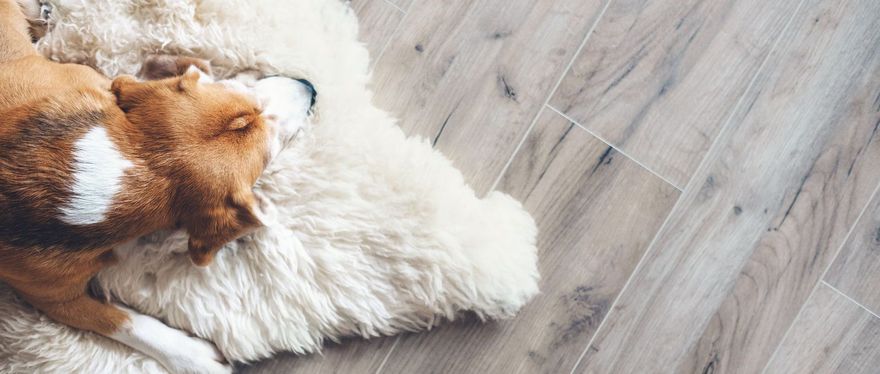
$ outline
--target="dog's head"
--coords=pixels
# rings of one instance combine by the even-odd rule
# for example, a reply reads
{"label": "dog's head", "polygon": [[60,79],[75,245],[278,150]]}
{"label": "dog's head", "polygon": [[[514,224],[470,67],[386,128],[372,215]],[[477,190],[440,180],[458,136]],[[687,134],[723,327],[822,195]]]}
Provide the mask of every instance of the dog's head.
{"label": "dog's head", "polygon": [[[191,68],[182,76],[153,81],[141,81],[125,76],[115,79],[112,84],[112,90],[120,107],[140,138],[134,141],[141,155],[158,174],[168,179],[174,192],[175,220],[190,233],[190,256],[197,265],[205,265],[211,262],[217,250],[224,244],[259,226],[258,204],[252,191],[253,186],[271,158],[278,152],[279,145],[290,135],[289,124],[270,111],[277,111],[251,89],[215,81],[195,68]],[[298,97],[306,95],[305,91],[295,92],[289,90],[283,94],[297,95],[297,98],[275,98],[280,102],[302,100]]]}

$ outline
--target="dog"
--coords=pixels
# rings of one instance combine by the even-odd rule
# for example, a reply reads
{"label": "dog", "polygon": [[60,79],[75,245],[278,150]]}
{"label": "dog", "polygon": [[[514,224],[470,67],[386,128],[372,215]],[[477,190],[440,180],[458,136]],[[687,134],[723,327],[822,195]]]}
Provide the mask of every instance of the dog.
{"label": "dog", "polygon": [[213,81],[204,62],[189,58],[159,57],[145,64],[146,75],[161,79],[144,81],[128,75],[110,79],[87,66],[52,62],[36,54],[28,21],[45,12],[35,0],[0,0],[0,280],[10,285],[20,297],[52,319],[72,327],[104,335],[152,357],[173,373],[230,373],[231,367],[213,345],[126,307],[96,298],[87,291],[96,273],[117,261],[112,248],[157,230],[184,229],[190,235],[188,253],[195,266],[208,266],[222,246],[261,226],[260,202],[251,190],[267,164],[294,135],[299,124],[305,121],[316,94],[309,83],[278,77],[256,80]]}

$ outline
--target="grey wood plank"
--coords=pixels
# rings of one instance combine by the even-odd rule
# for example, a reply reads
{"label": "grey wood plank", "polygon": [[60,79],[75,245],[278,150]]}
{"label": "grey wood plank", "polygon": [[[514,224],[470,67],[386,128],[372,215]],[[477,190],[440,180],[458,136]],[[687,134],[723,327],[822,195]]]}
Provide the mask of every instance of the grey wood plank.
{"label": "grey wood plank", "polygon": [[568,372],[609,308],[681,192],[552,111],[546,109],[499,184],[500,189],[523,201],[538,223],[542,293],[510,321],[483,324],[473,320],[441,327],[429,333],[404,336],[390,355],[383,373],[553,373]]}
{"label": "grey wood plank", "polygon": [[366,44],[370,54],[371,60],[371,64],[375,64],[376,59],[380,56],[382,51],[391,39],[403,18],[404,13],[394,6],[384,0],[354,0],[350,3],[359,20],[359,39]]}
{"label": "grey wood plank", "polygon": [[671,371],[676,372],[760,372],[798,310],[831,262],[880,179],[880,140],[877,135],[878,110],[877,99],[880,82],[880,2],[872,0],[828,1],[806,0],[742,107],[695,175],[640,268],[588,348],[576,372],[594,373]]}
{"label": "grey wood plank", "polygon": [[236,372],[242,374],[277,374],[284,373],[343,374],[376,373],[394,342],[394,336],[369,340],[353,339],[345,340],[339,344],[328,344],[323,352],[305,356],[298,356],[291,353],[282,354],[274,358],[247,366],[241,365]]}
{"label": "grey wood plank", "polygon": [[787,336],[767,368],[766,373],[783,374],[787,373],[798,374],[804,373],[821,374],[825,373],[870,374],[877,373],[880,366],[880,319],[855,304],[823,283],[809,300],[804,310],[793,326],[791,333]]}
{"label": "grey wood plank", "polygon": [[763,0],[630,0],[613,1],[551,101],[551,105],[681,188],[685,186],[740,99],[800,0],[767,1]]}
{"label": "grey wood plank", "polygon": [[413,0],[383,0],[392,4],[397,7],[401,10],[405,12],[406,11],[412,6]]}
{"label": "grey wood plank", "polygon": [[880,312],[880,258],[880,196],[875,195],[871,204],[855,228],[846,244],[837,257],[825,278],[828,283],[863,305],[876,314]]}
{"label": "grey wood plank", "polygon": [[417,1],[411,7],[398,32],[373,70],[375,100],[379,107],[390,111],[401,119],[401,125],[408,134],[423,136],[431,141],[452,160],[479,194],[485,193],[492,185],[564,72],[600,11],[604,0],[562,0],[532,1],[480,0]]}

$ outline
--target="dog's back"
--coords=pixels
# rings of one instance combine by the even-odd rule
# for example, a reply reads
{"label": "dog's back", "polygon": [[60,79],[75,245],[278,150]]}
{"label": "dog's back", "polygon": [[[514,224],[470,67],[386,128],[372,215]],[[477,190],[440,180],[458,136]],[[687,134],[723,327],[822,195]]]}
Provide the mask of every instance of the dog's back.
{"label": "dog's back", "polygon": [[[65,212],[72,205],[71,198],[76,185],[77,159],[71,156],[83,151],[79,144],[94,127],[111,119],[113,107],[101,108],[99,93],[93,93],[97,98],[88,99],[90,92],[74,94],[79,97],[73,100],[63,97],[48,98],[35,104],[43,109],[34,115],[29,107],[25,107],[0,121],[5,130],[0,139],[0,202],[0,243],[20,250],[52,248],[58,250],[76,250],[106,247],[138,234],[133,228],[149,230],[149,225],[136,225],[129,222],[137,219],[137,213],[127,209],[117,213],[132,216],[97,222],[92,225],[79,225]],[[61,111],[52,111],[53,101],[67,101],[72,103]],[[124,175],[116,180],[96,181],[107,184],[98,188],[113,189],[112,183],[119,183]],[[109,159],[97,160],[95,167],[110,168]]]}

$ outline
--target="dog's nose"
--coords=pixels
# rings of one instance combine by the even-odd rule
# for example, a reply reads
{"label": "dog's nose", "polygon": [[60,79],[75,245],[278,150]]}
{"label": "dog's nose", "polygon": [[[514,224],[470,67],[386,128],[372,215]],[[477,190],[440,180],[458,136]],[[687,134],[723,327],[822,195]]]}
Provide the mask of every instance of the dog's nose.
{"label": "dog's nose", "polygon": [[304,85],[306,87],[308,94],[309,92],[311,97],[310,104],[310,111],[313,109],[316,103],[317,97],[317,92],[313,84],[309,81],[305,79],[294,79]]}

